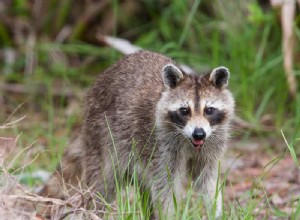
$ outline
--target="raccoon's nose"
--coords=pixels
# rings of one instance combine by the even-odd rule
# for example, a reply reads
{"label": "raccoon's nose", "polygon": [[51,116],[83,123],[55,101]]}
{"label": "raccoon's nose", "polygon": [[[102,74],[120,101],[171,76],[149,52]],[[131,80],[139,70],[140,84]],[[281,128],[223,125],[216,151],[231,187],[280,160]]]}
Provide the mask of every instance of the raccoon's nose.
{"label": "raccoon's nose", "polygon": [[206,136],[206,133],[203,128],[195,128],[195,129],[192,135],[195,140],[204,140]]}

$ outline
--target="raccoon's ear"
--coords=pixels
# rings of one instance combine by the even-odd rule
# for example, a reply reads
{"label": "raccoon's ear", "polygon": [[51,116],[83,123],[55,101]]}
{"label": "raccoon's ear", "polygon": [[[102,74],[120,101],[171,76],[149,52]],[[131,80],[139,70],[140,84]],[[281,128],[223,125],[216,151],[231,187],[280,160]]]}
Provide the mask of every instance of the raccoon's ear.
{"label": "raccoon's ear", "polygon": [[163,72],[162,74],[163,78],[163,82],[165,86],[165,87],[173,89],[174,88],[178,85],[178,84],[183,78],[183,74],[181,70],[173,64],[168,64],[163,67]]}
{"label": "raccoon's ear", "polygon": [[230,74],[229,70],[225,67],[221,66],[221,67],[214,68],[210,74],[209,79],[217,88],[223,88],[227,87],[229,78],[230,78]]}

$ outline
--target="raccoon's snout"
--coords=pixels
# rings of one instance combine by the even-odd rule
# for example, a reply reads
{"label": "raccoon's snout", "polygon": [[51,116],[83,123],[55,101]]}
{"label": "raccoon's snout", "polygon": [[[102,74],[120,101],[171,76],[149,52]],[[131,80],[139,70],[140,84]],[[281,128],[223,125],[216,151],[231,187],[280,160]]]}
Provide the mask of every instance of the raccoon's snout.
{"label": "raccoon's snout", "polygon": [[200,150],[200,149],[204,143],[205,141],[206,133],[203,128],[195,128],[195,129],[192,134],[193,139],[191,141],[195,149]]}
{"label": "raccoon's snout", "polygon": [[195,140],[197,141],[204,140],[206,136],[206,133],[203,128],[195,128],[194,133],[193,131],[192,136],[194,139]]}

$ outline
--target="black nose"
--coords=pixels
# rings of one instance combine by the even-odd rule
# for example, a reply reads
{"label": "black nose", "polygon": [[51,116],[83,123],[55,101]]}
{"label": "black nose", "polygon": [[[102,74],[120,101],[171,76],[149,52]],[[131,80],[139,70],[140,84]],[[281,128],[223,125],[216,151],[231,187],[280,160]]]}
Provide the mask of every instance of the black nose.
{"label": "black nose", "polygon": [[192,135],[195,140],[204,140],[206,136],[206,134],[203,128],[195,128],[195,129]]}

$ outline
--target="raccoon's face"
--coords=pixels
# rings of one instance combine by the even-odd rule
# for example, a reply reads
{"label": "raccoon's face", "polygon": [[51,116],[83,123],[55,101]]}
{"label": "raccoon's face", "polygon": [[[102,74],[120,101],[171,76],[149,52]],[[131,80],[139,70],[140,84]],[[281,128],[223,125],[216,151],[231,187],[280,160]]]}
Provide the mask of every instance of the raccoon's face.
{"label": "raccoon's face", "polygon": [[230,92],[226,89],[230,73],[226,67],[219,67],[214,69],[208,74],[201,76],[192,75],[183,73],[179,68],[172,64],[168,64],[163,69],[163,81],[166,89],[163,93],[156,110],[156,117],[157,126],[169,132],[175,140],[179,135],[183,135],[185,140],[188,140],[190,146],[191,146],[199,151],[206,141],[215,142],[226,139],[227,137],[228,124],[232,118],[234,110],[234,101]]}

